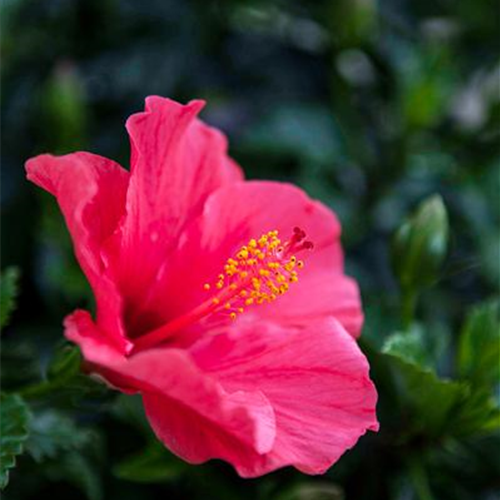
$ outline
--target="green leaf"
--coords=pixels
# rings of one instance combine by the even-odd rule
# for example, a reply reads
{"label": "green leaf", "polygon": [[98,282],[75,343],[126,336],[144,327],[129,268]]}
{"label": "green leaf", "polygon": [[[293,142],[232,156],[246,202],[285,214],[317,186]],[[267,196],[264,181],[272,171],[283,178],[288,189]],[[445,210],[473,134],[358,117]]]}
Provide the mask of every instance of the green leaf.
{"label": "green leaf", "polygon": [[475,307],[468,315],[460,335],[457,357],[457,365],[459,376],[475,386],[483,386],[492,387],[500,382],[500,301],[493,301]]}
{"label": "green leaf", "polygon": [[344,146],[340,135],[338,126],[331,114],[324,107],[315,105],[293,104],[287,103],[271,110],[248,134],[244,139],[243,144],[246,149],[260,152],[265,151],[270,155],[292,155],[309,162],[329,165],[343,156],[344,152]]}
{"label": "green leaf", "polygon": [[440,195],[434,195],[421,203],[416,210],[398,229],[393,239],[391,248],[393,267],[403,290],[415,290],[430,285],[436,281],[440,267],[446,254],[448,243],[448,219],[446,209]]}
{"label": "green leaf", "polygon": [[399,62],[396,66],[397,77],[399,81],[400,102],[402,114],[409,128],[431,127],[441,121],[450,104],[450,97],[454,89],[453,67],[446,46],[440,43],[435,43],[417,49],[408,45],[400,48]]}
{"label": "green leaf", "polygon": [[455,414],[458,405],[464,398],[468,388],[464,384],[450,380],[441,379],[431,370],[409,361],[398,354],[392,353],[385,353],[386,358],[392,370],[404,412],[410,421],[405,430],[409,435],[422,434],[432,438],[440,437],[448,432],[450,421]]}
{"label": "green leaf", "polygon": [[26,450],[37,462],[41,462],[45,459],[51,458],[55,458],[63,452],[73,450],[80,450],[89,444],[94,437],[94,433],[87,429],[76,426],[73,420],[67,416],[58,412],[52,410],[48,410],[36,414],[29,424],[30,435],[26,445]]}
{"label": "green leaf", "polygon": [[411,331],[406,334],[397,333],[390,337],[383,347],[383,353],[392,371],[403,413],[402,418],[409,421],[405,428],[406,438],[416,435],[424,435],[431,439],[447,436],[461,437],[491,433],[500,428],[500,411],[489,390],[477,388],[464,381],[456,381],[439,378],[429,366],[428,359],[424,353],[417,333]]}
{"label": "green leaf", "polygon": [[344,495],[342,489],[336,485],[325,481],[321,482],[317,481],[314,482],[310,481],[306,481],[293,486],[293,487],[284,492],[275,499],[278,500],[344,500]]}
{"label": "green leaf", "polygon": [[327,17],[329,28],[335,38],[336,42],[348,47],[357,47],[361,45],[376,33],[377,14],[378,2],[341,0],[329,3],[329,14]]}
{"label": "green leaf", "polygon": [[149,437],[153,436],[152,435],[151,427],[146,417],[142,401],[142,397],[139,395],[127,395],[121,394],[116,399],[111,409],[111,413],[120,420],[136,428]]}
{"label": "green leaf", "polygon": [[414,490],[418,499],[425,500],[433,500],[433,496],[429,484],[429,474],[421,457],[415,456],[405,458],[408,475],[408,477],[413,485]]}
{"label": "green leaf", "polygon": [[382,348],[382,353],[391,354],[400,358],[408,362],[422,367],[431,365],[430,364],[429,356],[425,348],[425,340],[423,336],[423,332],[421,327],[415,324],[414,323],[408,332],[397,332],[393,334],[386,339]]}
{"label": "green leaf", "polygon": [[56,350],[55,354],[49,366],[47,375],[49,380],[69,380],[80,373],[81,357],[79,348],[73,345],[65,344]]}
{"label": "green leaf", "polygon": [[14,267],[10,267],[2,272],[0,283],[0,327],[5,327],[9,322],[11,314],[15,307],[16,298],[18,294],[18,283],[20,274],[18,269]]}
{"label": "green leaf", "polygon": [[57,480],[64,480],[73,484],[83,492],[89,500],[103,500],[103,495],[102,486],[99,471],[91,459],[87,458],[84,454],[77,452],[71,452],[64,455],[58,463],[47,468],[47,473],[50,478]]}
{"label": "green leaf", "polygon": [[15,466],[16,460],[16,456],[22,453],[28,434],[29,409],[22,399],[16,395],[12,395],[0,394],[0,400],[1,404],[0,409],[0,488],[4,488],[8,483],[9,470]]}
{"label": "green leaf", "polygon": [[[20,387],[28,384],[39,377],[41,369],[41,360],[40,351],[36,344],[22,335],[14,335],[2,340],[1,359],[1,380],[3,389],[8,392],[8,388],[16,387]],[[22,365],[22,370],[18,369]]]}
{"label": "green leaf", "polygon": [[175,481],[188,470],[190,466],[173,455],[166,450],[163,445],[155,441],[150,444],[142,451],[126,458],[114,467],[113,471],[116,476],[122,479],[137,482],[149,483],[154,482],[164,482]]}
{"label": "green leaf", "polygon": [[66,466],[73,483],[78,486],[86,495],[89,500],[101,500],[103,497],[103,493],[100,475],[98,470],[88,458],[80,454],[74,453],[69,455],[66,461]]}
{"label": "green leaf", "polygon": [[37,469],[46,477],[54,481],[65,481],[71,483],[84,492],[89,500],[99,500],[103,498],[101,481],[99,470],[102,451],[101,436],[92,429],[77,425],[74,420],[67,415],[53,410],[47,410],[36,413],[30,422],[30,435],[26,445],[26,450],[38,464]]}
{"label": "green leaf", "polygon": [[481,435],[490,434],[500,429],[500,409],[491,394],[489,390],[479,389],[469,386],[469,390],[464,392],[461,403],[457,408],[452,420],[450,422],[450,432],[457,437],[466,437],[474,435]]}

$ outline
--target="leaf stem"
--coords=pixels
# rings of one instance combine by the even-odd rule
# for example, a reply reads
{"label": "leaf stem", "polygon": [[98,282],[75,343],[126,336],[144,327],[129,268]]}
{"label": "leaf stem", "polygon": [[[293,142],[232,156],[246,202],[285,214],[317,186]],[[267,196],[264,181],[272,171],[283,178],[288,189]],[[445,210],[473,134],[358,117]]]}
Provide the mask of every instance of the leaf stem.
{"label": "leaf stem", "polygon": [[402,291],[402,304],[401,309],[403,330],[408,331],[415,318],[415,314],[417,302],[417,292],[412,288],[404,288]]}
{"label": "leaf stem", "polygon": [[56,389],[61,387],[65,384],[59,382],[43,381],[25,387],[17,391],[17,395],[18,394],[27,399],[40,397],[46,395]]}
{"label": "leaf stem", "polygon": [[75,374],[72,374],[68,376],[62,376],[56,379],[52,380],[44,380],[40,382],[28,385],[16,391],[16,393],[27,399],[32,399],[41,397],[46,395],[52,392],[57,389],[60,389],[66,386],[77,377],[79,373]]}

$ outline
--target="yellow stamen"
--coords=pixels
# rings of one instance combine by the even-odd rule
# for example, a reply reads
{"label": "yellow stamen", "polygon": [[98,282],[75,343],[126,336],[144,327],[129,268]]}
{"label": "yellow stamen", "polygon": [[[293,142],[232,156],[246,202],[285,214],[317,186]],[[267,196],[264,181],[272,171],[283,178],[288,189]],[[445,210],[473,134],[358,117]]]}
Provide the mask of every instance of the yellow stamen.
{"label": "yellow stamen", "polygon": [[[224,266],[224,272],[218,275],[218,280],[213,284],[218,291],[216,297],[211,300],[214,305],[222,305],[225,310],[232,309],[228,316],[233,320],[244,311],[244,306],[268,303],[272,302],[289,290],[290,284],[298,282],[297,270],[304,266],[303,261],[298,261],[296,255],[289,255],[294,248],[294,239],[283,243],[278,236],[278,231],[274,230],[262,235],[257,239],[253,238],[236,252],[233,257],[228,258]],[[211,284],[205,283],[204,290],[211,290]]]}

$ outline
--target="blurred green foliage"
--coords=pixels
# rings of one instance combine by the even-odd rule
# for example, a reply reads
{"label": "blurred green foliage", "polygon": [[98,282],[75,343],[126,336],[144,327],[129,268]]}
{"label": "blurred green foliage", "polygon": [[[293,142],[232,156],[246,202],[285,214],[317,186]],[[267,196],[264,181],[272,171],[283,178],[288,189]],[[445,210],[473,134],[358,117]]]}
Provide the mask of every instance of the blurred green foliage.
{"label": "blurred green foliage", "polygon": [[0,281],[0,327],[6,327],[10,319],[10,316],[15,306],[15,303],[18,292],[19,270],[15,267],[9,267],[1,274]]}
{"label": "blurred green foliage", "polygon": [[[15,266],[22,271],[19,300],[2,342],[2,434],[11,444],[2,447],[2,482],[6,482],[5,469],[17,463],[4,496],[13,500],[36,498],[141,499],[378,500],[497,500],[500,484],[498,287],[500,278],[500,186],[499,3],[494,0],[428,1],[366,0],[268,1],[160,0],[3,0],[2,5],[2,267]],[[76,307],[91,307],[91,293],[73,257],[71,244],[54,201],[25,182],[23,161],[40,152],[66,153],[80,148],[128,163],[128,143],[123,124],[127,116],[143,107],[143,97],[153,93],[185,101],[198,96],[209,101],[202,118],[228,133],[232,155],[243,165],[248,176],[293,181],[333,208],[342,220],[347,269],[361,284],[366,315],[362,346],[370,361],[379,392],[380,434],[366,436],[323,477],[311,478],[287,469],[256,480],[240,480],[228,465],[217,463],[194,467],[180,462],[155,442],[137,399],[118,395],[78,374],[79,354],[61,343],[61,318]],[[2,279],[2,319],[10,314],[17,272],[8,270]],[[439,218],[428,222],[412,210],[432,195],[439,195]],[[392,253],[395,267],[391,267],[391,237],[396,232]]]}

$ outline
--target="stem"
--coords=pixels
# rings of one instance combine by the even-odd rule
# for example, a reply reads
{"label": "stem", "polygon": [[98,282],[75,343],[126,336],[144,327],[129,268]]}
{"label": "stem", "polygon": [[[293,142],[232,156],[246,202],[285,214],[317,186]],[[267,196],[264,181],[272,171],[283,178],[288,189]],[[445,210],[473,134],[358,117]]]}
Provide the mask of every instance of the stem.
{"label": "stem", "polygon": [[415,318],[415,313],[417,302],[417,294],[415,290],[410,288],[407,288],[402,290],[402,323],[404,331],[408,331]]}
{"label": "stem", "polygon": [[55,389],[63,386],[64,384],[53,382],[48,381],[45,381],[27,386],[16,392],[23,397],[28,399],[43,396],[51,392]]}
{"label": "stem", "polygon": [[60,377],[56,380],[46,380],[30,385],[24,387],[17,391],[16,393],[27,399],[33,399],[45,396],[50,393],[57,389],[63,388],[69,384],[79,373],[64,377]]}

